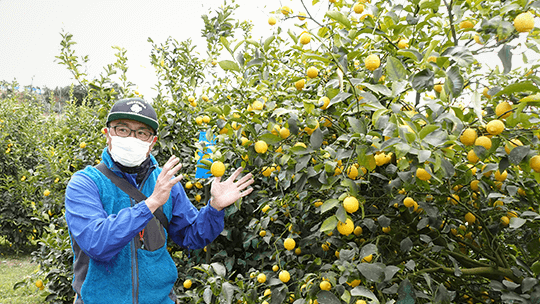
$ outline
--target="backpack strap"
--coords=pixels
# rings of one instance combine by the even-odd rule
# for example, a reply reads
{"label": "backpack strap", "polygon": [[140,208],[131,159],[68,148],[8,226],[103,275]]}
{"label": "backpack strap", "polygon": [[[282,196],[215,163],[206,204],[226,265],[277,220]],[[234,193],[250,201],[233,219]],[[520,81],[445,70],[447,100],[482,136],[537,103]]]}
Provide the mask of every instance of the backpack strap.
{"label": "backpack strap", "polygon": [[[95,167],[108,178],[119,188],[131,197],[136,200],[137,203],[148,198],[141,192],[141,191],[131,184],[125,179],[120,177],[110,170],[103,162],[102,162]],[[155,210],[153,214],[159,221],[165,229],[168,229],[168,220],[163,211],[162,205],[159,208]]]}

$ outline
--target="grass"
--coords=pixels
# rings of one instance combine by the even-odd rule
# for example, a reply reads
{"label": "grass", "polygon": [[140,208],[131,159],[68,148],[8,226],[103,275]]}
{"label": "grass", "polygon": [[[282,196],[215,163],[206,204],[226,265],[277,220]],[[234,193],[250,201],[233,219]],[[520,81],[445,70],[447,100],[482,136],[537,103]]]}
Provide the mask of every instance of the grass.
{"label": "grass", "polygon": [[28,254],[24,256],[0,256],[0,304],[23,304],[44,303],[45,295],[31,282],[15,290],[13,288],[16,283],[22,281],[26,278],[30,281],[31,275],[37,270],[38,266],[37,264],[31,262],[31,258]]}

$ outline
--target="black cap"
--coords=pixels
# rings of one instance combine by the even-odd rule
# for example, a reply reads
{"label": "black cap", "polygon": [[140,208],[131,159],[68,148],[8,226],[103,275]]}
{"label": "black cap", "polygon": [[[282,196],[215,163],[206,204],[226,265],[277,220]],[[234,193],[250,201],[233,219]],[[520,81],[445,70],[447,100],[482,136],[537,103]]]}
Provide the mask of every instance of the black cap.
{"label": "black cap", "polygon": [[138,98],[132,98],[128,99],[123,99],[116,102],[112,107],[108,115],[107,120],[107,125],[112,121],[122,119],[129,119],[144,123],[150,127],[156,132],[158,128],[158,124],[157,115],[153,107],[148,103],[142,99]]}

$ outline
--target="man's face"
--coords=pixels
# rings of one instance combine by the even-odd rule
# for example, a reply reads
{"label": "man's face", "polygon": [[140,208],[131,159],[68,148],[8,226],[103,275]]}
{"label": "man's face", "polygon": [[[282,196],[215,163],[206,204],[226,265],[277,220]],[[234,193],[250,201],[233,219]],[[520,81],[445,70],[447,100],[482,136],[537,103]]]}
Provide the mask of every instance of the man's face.
{"label": "man's face", "polygon": [[144,139],[147,135],[151,135],[147,139],[142,141],[151,142],[151,144],[147,153],[147,158],[157,140],[157,136],[154,135],[154,131],[147,125],[143,123],[137,121],[126,119],[121,119],[119,120],[115,120],[110,122],[109,127],[109,132],[106,133],[107,139],[107,145],[110,151],[112,149],[111,140],[111,136],[116,136],[125,135],[121,137],[126,137],[125,134],[129,134],[129,137],[135,137],[140,140]]}

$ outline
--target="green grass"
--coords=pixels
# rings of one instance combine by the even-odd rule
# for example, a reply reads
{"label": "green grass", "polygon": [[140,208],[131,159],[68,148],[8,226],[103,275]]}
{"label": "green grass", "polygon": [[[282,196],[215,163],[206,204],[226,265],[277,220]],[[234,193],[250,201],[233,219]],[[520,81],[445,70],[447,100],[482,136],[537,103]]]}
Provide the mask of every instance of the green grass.
{"label": "green grass", "polygon": [[[28,255],[14,256],[8,256],[2,255],[0,258],[0,304],[26,304],[43,303],[45,298],[44,292],[39,290],[34,284],[31,278],[32,274],[38,269],[38,265],[31,262],[31,257]],[[14,290],[13,286],[18,282],[22,281],[27,278],[28,283],[18,289]]]}

